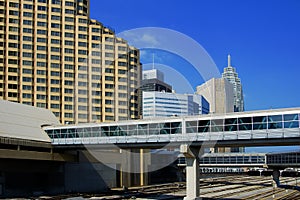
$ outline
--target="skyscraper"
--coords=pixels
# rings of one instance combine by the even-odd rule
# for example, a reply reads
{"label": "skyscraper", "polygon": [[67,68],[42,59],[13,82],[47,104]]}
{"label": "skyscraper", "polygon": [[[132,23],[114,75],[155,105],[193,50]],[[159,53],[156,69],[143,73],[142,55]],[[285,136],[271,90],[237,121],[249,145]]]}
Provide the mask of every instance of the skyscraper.
{"label": "skyscraper", "polygon": [[234,110],[234,95],[233,86],[227,79],[223,78],[212,78],[206,82],[196,88],[197,89],[196,93],[200,95],[203,95],[205,99],[209,102],[210,106],[210,112],[213,113],[226,113],[233,112]]}
{"label": "skyscraper", "polygon": [[90,4],[88,0],[0,0],[0,98],[29,105],[51,109],[62,123],[73,123],[135,119],[139,117],[138,101],[138,94],[137,90],[140,85],[141,75],[141,68],[139,50],[129,45],[125,40],[116,37],[114,31],[96,20],[90,19],[89,12]]}
{"label": "skyscraper", "polygon": [[242,86],[240,78],[239,78],[235,68],[231,66],[231,57],[232,56],[228,55],[228,65],[225,69],[224,67],[224,72],[222,73],[222,77],[227,79],[229,82],[233,84],[234,92],[234,111],[236,112],[240,112],[244,111],[244,102]]}

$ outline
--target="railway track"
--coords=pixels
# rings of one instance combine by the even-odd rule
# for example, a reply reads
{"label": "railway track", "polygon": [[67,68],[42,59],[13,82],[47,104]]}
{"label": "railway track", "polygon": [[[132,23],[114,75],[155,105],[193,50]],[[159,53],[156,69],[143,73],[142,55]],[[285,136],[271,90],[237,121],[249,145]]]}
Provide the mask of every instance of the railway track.
{"label": "railway track", "polygon": [[[257,200],[286,199],[300,199],[300,192],[291,187],[296,184],[295,178],[281,177],[281,182],[290,187],[292,189],[278,188],[273,188],[272,184],[273,184],[271,177],[234,176],[232,177],[225,177],[200,179],[199,183],[200,187],[200,194],[203,199],[246,199]],[[181,200],[185,195],[186,186],[184,182],[175,182],[177,183],[162,184],[137,187],[131,187],[125,190],[121,188],[113,189],[108,193],[88,195],[90,194],[74,195],[64,195],[49,197],[45,198],[48,200],[64,199],[72,197],[81,197],[85,199],[109,199],[113,200],[139,198],[164,199],[176,199]]]}
{"label": "railway track", "polygon": [[[211,198],[216,199],[224,199],[226,198],[230,199],[234,198],[239,199],[255,199],[259,200],[280,199],[293,199],[298,198],[300,197],[300,193],[299,192],[295,190],[291,190],[288,192],[286,192],[287,190],[283,188],[277,188],[275,189],[272,187],[271,180],[264,180],[262,181],[255,181],[256,185],[251,185],[251,181],[249,183],[250,186],[244,187],[246,186],[237,185],[240,187],[233,188],[227,192],[223,190],[216,190],[212,189],[211,191],[205,193],[201,192],[201,197]],[[296,182],[290,178],[284,178],[283,181],[287,184],[292,185]],[[271,184],[261,185],[258,184],[265,183],[268,182]],[[213,194],[211,195],[205,195],[207,194]]]}

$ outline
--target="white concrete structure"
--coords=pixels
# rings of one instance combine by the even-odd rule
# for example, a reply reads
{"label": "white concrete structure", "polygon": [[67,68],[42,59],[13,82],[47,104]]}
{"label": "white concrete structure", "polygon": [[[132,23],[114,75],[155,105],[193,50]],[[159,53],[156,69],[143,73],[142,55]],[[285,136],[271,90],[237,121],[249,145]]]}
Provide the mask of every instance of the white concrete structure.
{"label": "white concrete structure", "polygon": [[143,118],[163,117],[178,116],[195,115],[204,114],[208,114],[209,110],[209,104],[204,97],[200,95],[190,94],[181,94],[171,93],[159,92],[153,91],[155,92],[143,92]]}
{"label": "white concrete structure", "polygon": [[0,138],[6,138],[28,140],[42,142],[51,142],[51,140],[46,133],[42,129],[43,126],[52,125],[60,125],[58,120],[53,113],[49,110],[21,104],[7,101],[3,100],[0,100]]}
{"label": "white concrete structure", "polygon": [[227,79],[223,78],[213,78],[198,87],[197,85],[197,89],[196,93],[200,95],[203,95],[205,99],[209,102],[210,106],[210,113],[227,113],[234,112],[234,91],[233,86]]}
{"label": "white concrete structure", "polygon": [[222,73],[222,77],[227,79],[229,82],[233,84],[234,94],[234,111],[236,112],[240,112],[244,111],[244,102],[242,86],[240,78],[239,78],[235,68],[231,66],[231,58],[229,54],[228,57],[228,65],[225,69],[224,67],[224,72]]}

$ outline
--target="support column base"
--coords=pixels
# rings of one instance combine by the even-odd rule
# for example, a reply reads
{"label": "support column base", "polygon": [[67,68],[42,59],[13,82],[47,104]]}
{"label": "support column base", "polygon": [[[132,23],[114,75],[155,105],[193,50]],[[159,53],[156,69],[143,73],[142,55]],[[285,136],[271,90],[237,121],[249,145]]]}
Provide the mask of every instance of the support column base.
{"label": "support column base", "polygon": [[183,200],[202,200],[202,198],[200,197],[192,198],[186,197],[185,196]]}

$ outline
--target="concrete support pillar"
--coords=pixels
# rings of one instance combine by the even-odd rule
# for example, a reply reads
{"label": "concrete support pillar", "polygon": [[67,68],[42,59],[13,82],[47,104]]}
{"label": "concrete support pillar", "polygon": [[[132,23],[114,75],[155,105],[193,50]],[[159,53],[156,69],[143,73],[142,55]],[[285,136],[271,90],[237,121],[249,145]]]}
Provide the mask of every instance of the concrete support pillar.
{"label": "concrete support pillar", "polygon": [[280,171],[276,169],[274,169],[273,172],[272,176],[273,178],[274,183],[275,182],[277,186],[280,186]]}
{"label": "concrete support pillar", "polygon": [[122,161],[120,169],[120,172],[121,186],[129,187],[134,186],[141,186],[148,185],[148,167],[151,163],[151,159],[150,157],[149,150],[145,149],[133,149],[129,150],[122,150]]}
{"label": "concrete support pillar", "polygon": [[120,174],[121,178],[120,179],[120,183],[122,187],[128,187],[132,186],[132,182],[131,180],[130,173],[129,173],[131,169],[131,155],[130,157],[131,152],[128,150],[122,150],[121,152],[122,156],[122,160],[120,170]]}
{"label": "concrete support pillar", "polygon": [[148,185],[149,182],[148,177],[149,177],[148,174],[148,165],[152,163],[149,162],[151,162],[150,159],[150,155],[149,150],[141,149],[140,150],[140,185],[143,186]]}
{"label": "concrete support pillar", "polygon": [[180,146],[180,152],[185,156],[187,165],[186,168],[186,196],[183,200],[196,200],[200,199],[199,175],[199,157],[200,147],[192,147],[185,144]]}

